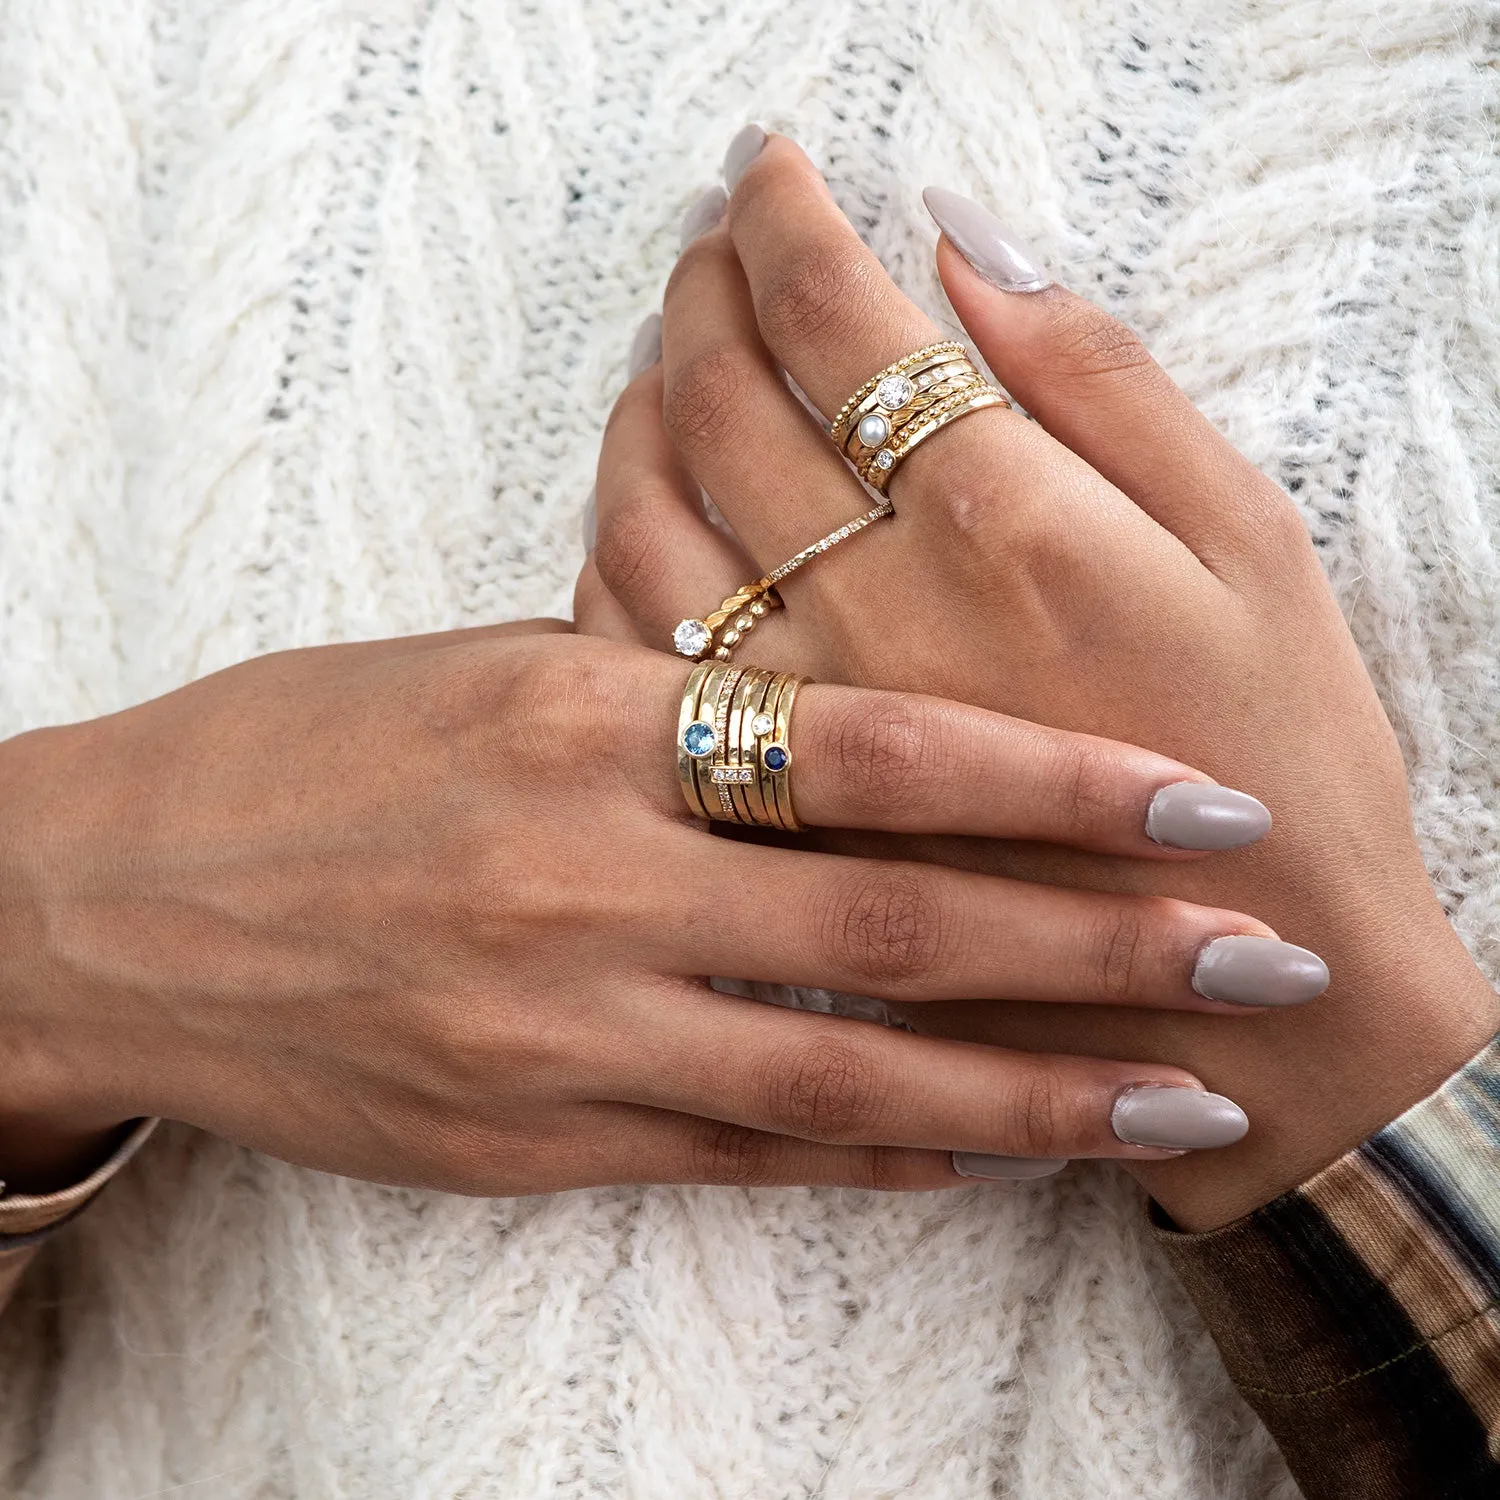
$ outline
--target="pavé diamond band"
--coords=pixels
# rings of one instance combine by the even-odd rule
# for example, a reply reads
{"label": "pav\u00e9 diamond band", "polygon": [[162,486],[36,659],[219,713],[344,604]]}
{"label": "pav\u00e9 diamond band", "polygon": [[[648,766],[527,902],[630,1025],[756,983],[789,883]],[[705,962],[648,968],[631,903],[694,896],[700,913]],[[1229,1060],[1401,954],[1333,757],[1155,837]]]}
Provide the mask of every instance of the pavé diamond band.
{"label": "pav\u00e9 diamond band", "polygon": [[807,563],[881,518],[894,514],[894,508],[887,500],[818,540],[766,574],[728,597],[715,612],[703,618],[682,620],[674,629],[672,639],[675,652],[692,660],[714,659],[728,662],[735,648],[767,613],[783,605],[775,586]]}
{"label": "pav\u00e9 diamond band", "polygon": [[803,677],[757,669],[740,669],[712,659],[694,667],[685,686],[680,712],[677,751],[678,776],[685,800],[693,815],[711,820],[795,830],[799,828],[791,796],[789,735],[792,706]]}
{"label": "pav\u00e9 diamond band", "polygon": [[1011,405],[1001,390],[986,381],[962,344],[948,342],[927,346],[904,357],[871,377],[840,410],[830,427],[830,437],[868,485],[884,494],[899,463],[921,441],[960,416],[985,407]]}

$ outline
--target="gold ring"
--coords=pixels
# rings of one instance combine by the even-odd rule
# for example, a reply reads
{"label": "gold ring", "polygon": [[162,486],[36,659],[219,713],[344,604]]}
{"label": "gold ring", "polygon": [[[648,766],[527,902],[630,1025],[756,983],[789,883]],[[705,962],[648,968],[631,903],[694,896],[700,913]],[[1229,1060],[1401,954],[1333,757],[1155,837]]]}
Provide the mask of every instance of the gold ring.
{"label": "gold ring", "polygon": [[796,693],[806,679],[791,674],[737,668],[712,660],[695,665],[685,685],[680,712],[677,751],[679,781],[689,810],[699,818],[795,831],[800,829],[791,794],[790,720]]}
{"label": "gold ring", "polygon": [[890,501],[886,500],[805,548],[761,578],[743,587],[724,601],[717,610],[702,619],[682,619],[672,631],[674,651],[697,662],[709,657],[728,662],[734,649],[765,615],[783,605],[775,585],[805,564],[880,519],[895,513]]}
{"label": "gold ring", "polygon": [[961,343],[940,343],[916,351],[873,375],[841,409],[830,428],[830,436],[869,487],[884,495],[898,464],[926,437],[965,414],[991,406],[1011,406],[1003,392],[986,381]]}

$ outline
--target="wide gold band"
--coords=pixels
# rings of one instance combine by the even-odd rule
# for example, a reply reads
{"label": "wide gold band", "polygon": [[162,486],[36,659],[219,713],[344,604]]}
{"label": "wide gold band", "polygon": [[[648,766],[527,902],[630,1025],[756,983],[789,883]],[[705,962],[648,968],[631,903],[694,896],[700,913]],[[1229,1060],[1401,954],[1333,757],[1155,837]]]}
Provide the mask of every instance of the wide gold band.
{"label": "wide gold band", "polygon": [[795,814],[790,782],[791,756],[789,741],[792,708],[803,677],[757,669],[740,669],[712,659],[694,667],[684,688],[677,741],[678,778],[689,810],[696,816],[712,820],[797,831],[801,826]]}

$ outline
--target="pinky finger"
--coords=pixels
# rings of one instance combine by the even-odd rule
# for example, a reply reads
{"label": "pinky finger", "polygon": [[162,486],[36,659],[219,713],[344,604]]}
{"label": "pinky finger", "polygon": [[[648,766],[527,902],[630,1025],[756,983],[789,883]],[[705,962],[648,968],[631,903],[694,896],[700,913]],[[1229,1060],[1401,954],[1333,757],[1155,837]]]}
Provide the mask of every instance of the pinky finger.
{"label": "pinky finger", "polygon": [[589,1107],[595,1119],[575,1144],[579,1186],[627,1183],[692,1184],[748,1188],[782,1186],[839,1186],[880,1191],[931,1191],[974,1186],[974,1176],[956,1172],[950,1152],[916,1148],[822,1144],[727,1122],[643,1106],[601,1103]]}

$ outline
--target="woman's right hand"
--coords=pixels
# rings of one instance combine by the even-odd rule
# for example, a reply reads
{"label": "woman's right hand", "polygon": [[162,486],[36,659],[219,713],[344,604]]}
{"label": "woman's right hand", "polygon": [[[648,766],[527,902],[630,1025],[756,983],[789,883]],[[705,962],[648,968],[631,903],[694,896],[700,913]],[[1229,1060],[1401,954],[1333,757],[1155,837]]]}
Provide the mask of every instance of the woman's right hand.
{"label": "woman's right hand", "polygon": [[[916,863],[854,858],[717,837],[688,814],[676,782],[674,740],[686,666],[654,651],[567,635],[500,631],[289,652],[252,661],[110,718],[24,735],[0,746],[0,1001],[8,1113],[76,1136],[145,1114],[176,1118],[294,1162],[363,1178],[483,1194],[518,1194],[625,1181],[845,1184],[903,1189],[958,1186],[949,1150],[994,1156],[1154,1158],[1232,1138],[1243,1125],[1236,1109],[1172,1066],[1019,1053],[758,1004],[714,992],[703,977],[718,973],[909,1000],[982,995],[1252,1013],[1201,998],[1191,983],[1199,954],[1221,936],[1266,940],[1269,930],[1248,916],[1155,897],[1060,890]],[[1146,837],[1147,809],[1161,787],[1208,778],[1158,754],[913,695],[814,685],[800,695],[791,733],[802,819],[854,828],[1051,840],[1139,859],[1191,859]]]}

